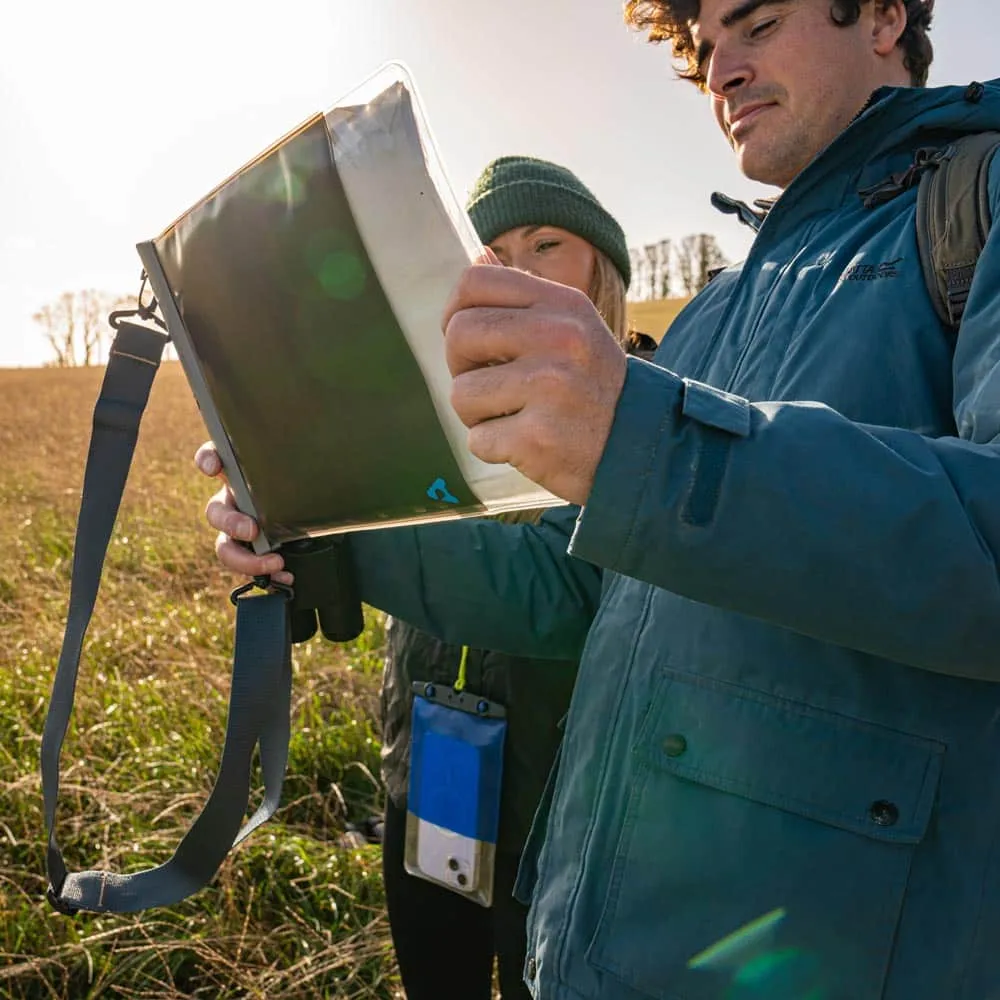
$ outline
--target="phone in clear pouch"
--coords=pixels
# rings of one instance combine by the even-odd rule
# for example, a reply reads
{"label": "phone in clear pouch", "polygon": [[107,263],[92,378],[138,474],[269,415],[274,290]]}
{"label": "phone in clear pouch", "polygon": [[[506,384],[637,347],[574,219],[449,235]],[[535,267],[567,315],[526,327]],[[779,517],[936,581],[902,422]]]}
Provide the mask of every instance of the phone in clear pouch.
{"label": "phone in clear pouch", "polygon": [[484,906],[492,906],[496,848],[502,781],[503,749],[507,725],[505,708],[494,701],[446,686],[414,681],[414,694],[410,778],[408,792],[404,865],[408,873],[441,885]]}

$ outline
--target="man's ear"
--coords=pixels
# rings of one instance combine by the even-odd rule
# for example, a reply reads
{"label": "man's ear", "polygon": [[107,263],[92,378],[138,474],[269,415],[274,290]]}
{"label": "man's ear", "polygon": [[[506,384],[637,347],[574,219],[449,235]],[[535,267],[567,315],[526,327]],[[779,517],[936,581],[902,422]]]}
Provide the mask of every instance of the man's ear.
{"label": "man's ear", "polygon": [[888,56],[893,52],[907,25],[907,15],[903,0],[873,0],[873,22],[872,33],[873,49],[879,56]]}

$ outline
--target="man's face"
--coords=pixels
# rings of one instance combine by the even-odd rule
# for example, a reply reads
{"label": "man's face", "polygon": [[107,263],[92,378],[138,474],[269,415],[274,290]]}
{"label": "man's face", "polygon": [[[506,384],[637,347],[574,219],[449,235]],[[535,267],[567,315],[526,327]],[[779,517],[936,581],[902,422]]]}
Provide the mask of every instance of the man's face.
{"label": "man's face", "polygon": [[898,0],[881,5],[875,0],[864,4],[857,24],[838,27],[830,17],[831,0],[701,0],[699,17],[690,25],[703,81],[713,103],[715,117],[737,155],[741,171],[751,179],[783,188],[850,123],[876,88],[884,84],[905,85],[908,81],[896,43],[906,19]]}

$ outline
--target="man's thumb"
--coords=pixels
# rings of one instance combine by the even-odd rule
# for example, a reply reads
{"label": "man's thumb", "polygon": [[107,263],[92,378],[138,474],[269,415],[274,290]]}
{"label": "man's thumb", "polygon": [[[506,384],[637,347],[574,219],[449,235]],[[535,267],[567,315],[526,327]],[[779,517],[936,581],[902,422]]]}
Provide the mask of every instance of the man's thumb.
{"label": "man's thumb", "polygon": [[484,246],[481,255],[475,259],[475,264],[480,265],[484,265],[503,266],[501,262],[493,250],[488,246]]}

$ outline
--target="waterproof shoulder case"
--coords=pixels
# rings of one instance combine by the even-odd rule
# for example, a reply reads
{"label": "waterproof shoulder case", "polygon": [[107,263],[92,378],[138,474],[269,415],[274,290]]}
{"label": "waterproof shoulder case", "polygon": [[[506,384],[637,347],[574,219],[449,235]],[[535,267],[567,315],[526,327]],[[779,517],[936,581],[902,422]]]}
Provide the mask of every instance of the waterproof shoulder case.
{"label": "waterproof shoulder case", "polygon": [[392,63],[326,112],[315,114],[235,173],[153,239],[138,245],[139,255],[209,432],[218,447],[239,508],[256,518],[262,531],[253,548],[260,554],[295,539],[338,532],[550,506],[562,502],[506,465],[485,464],[467,451],[467,432],[449,404],[450,383],[440,322],[447,298],[481,247],[471,223],[448,184],[411,79],[403,66]]}
{"label": "waterproof shoulder case", "polygon": [[504,706],[466,691],[458,692],[449,686],[414,682],[411,746],[404,857],[405,871],[451,890],[483,906],[492,906],[503,769],[503,755],[507,724]]}

